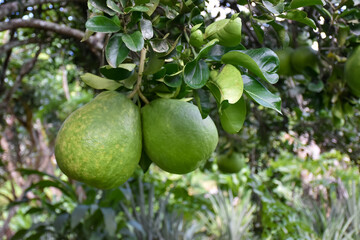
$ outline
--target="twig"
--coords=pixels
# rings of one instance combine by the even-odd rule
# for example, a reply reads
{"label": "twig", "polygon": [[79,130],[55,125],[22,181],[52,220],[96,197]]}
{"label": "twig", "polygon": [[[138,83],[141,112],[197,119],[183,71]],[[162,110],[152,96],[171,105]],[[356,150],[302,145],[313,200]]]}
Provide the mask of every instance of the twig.
{"label": "twig", "polygon": [[134,97],[136,93],[138,94],[141,99],[146,103],[144,104],[149,104],[149,102],[147,98],[143,95],[140,88],[141,88],[142,79],[144,68],[146,56],[146,48],[143,48],[141,51],[139,66],[138,78],[137,81],[136,85],[134,89],[128,96],[128,98],[130,98]]}

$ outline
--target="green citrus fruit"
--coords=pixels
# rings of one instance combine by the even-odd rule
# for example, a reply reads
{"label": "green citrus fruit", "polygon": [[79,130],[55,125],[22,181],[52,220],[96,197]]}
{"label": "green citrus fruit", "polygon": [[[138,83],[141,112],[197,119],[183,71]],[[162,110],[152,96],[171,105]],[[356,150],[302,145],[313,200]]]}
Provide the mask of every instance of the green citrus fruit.
{"label": "green citrus fruit", "polygon": [[235,173],[239,172],[242,168],[243,166],[244,160],[242,155],[238,153],[232,153],[230,156],[226,155],[220,156],[217,160],[217,164],[220,171],[224,173]]}
{"label": "green citrus fruit", "polygon": [[201,30],[199,29],[191,33],[190,38],[190,43],[192,46],[200,48],[203,44],[204,42],[203,38],[203,34]]}
{"label": "green citrus fruit", "polygon": [[310,47],[306,46],[302,46],[294,50],[291,55],[291,64],[293,69],[298,73],[302,73],[306,68],[310,68],[314,69],[316,68],[318,64],[318,60],[316,52]]}
{"label": "green citrus fruit", "polygon": [[215,38],[219,40],[218,44],[225,46],[231,47],[236,46],[241,42],[241,33],[242,23],[241,19],[237,17],[238,18],[232,19],[223,19],[215,22],[209,25],[205,30],[205,38],[210,40],[215,39]]}
{"label": "green citrus fruit", "polygon": [[115,91],[107,91],[101,93],[95,98],[87,104],[72,113],[64,122],[57,136],[55,147],[55,154],[57,163],[60,168],[68,177],[88,184],[95,187],[103,189],[107,189],[119,186],[127,180],[132,175],[136,168],[140,159],[142,146],[141,121],[139,108],[125,96]]}
{"label": "green citrus fruit", "polygon": [[293,70],[291,64],[291,55],[293,51],[293,49],[289,48],[284,48],[286,49],[277,50],[276,53],[278,55],[280,62],[279,68],[278,70],[278,74],[284,76],[289,76],[293,74]]}
{"label": "green citrus fruit", "polygon": [[162,169],[170,173],[183,174],[188,173],[198,168],[200,164],[208,159],[217,146],[218,140],[218,133],[215,125],[210,117],[203,119],[198,109],[195,105],[180,100],[168,99],[158,99],[142,108],[143,139],[145,150],[150,159]]}
{"label": "green citrus fruit", "polygon": [[351,91],[356,97],[360,97],[360,47],[358,47],[350,57],[347,61],[345,65],[345,80]]}

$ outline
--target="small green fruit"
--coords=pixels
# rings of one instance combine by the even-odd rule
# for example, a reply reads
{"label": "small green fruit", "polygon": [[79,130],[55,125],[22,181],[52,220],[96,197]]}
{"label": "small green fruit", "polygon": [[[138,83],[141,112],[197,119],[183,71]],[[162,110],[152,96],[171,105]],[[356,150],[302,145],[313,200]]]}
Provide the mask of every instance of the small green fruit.
{"label": "small green fruit", "polygon": [[292,67],[296,72],[297,73],[302,73],[306,68],[310,68],[315,69],[318,65],[318,60],[316,52],[310,47],[306,46],[304,46],[296,49],[292,52],[291,57],[291,63]]}
{"label": "small green fruit", "polygon": [[291,55],[293,51],[293,49],[289,48],[284,48],[286,49],[277,50],[276,53],[277,54],[279,58],[280,64],[278,71],[278,74],[284,76],[289,76],[293,75],[293,71],[291,63]]}
{"label": "small green fruit", "polygon": [[226,155],[220,156],[217,161],[217,164],[220,171],[224,173],[235,173],[239,172],[242,168],[244,163],[244,159],[242,155],[234,152],[230,156]]}
{"label": "small green fruit", "polygon": [[191,172],[197,168],[211,156],[217,145],[218,141],[218,133],[215,125],[209,116],[203,120],[198,109],[195,105],[180,100],[168,99],[158,99],[142,108],[143,139],[145,150],[150,159],[162,169],[170,173],[183,174]]}
{"label": "small green fruit", "polygon": [[360,47],[357,47],[357,48],[347,61],[345,65],[345,80],[351,91],[355,96],[359,98],[360,96]]}
{"label": "small green fruit", "polygon": [[242,23],[241,19],[237,17],[238,18],[232,19],[223,19],[215,22],[209,25],[205,30],[205,38],[210,40],[215,39],[215,38],[219,40],[218,44],[229,47],[233,47],[238,45],[241,41],[241,33]]}
{"label": "small green fruit", "polygon": [[55,146],[55,156],[59,167],[68,177],[85,183],[98,188],[105,189],[116,187],[124,183],[133,174],[140,160],[142,145],[142,141],[140,111],[137,106],[123,95],[114,91],[107,91],[101,93],[90,102],[72,113],[64,122],[57,136]]}
{"label": "small green fruit", "polygon": [[201,30],[199,29],[191,33],[190,38],[190,43],[192,46],[200,48],[203,44],[204,42],[203,38],[203,34]]}

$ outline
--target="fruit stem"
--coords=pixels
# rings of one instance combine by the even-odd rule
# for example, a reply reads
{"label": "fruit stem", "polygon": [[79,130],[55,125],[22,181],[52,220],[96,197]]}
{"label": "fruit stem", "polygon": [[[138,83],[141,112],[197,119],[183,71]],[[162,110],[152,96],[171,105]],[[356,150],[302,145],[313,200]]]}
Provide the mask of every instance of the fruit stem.
{"label": "fruit stem", "polygon": [[141,88],[142,79],[144,68],[146,56],[146,48],[143,48],[141,51],[140,57],[139,68],[138,77],[136,85],[134,89],[128,96],[128,98],[130,98],[134,97],[134,96],[137,92],[139,96],[145,103],[145,104],[149,104],[149,102],[147,98],[145,97],[141,91],[140,86]]}
{"label": "fruit stem", "polygon": [[191,44],[190,43],[190,39],[186,31],[186,28],[184,28],[184,34],[185,38],[189,44],[190,48],[192,51],[194,55],[194,58],[196,58],[197,54],[195,50]]}

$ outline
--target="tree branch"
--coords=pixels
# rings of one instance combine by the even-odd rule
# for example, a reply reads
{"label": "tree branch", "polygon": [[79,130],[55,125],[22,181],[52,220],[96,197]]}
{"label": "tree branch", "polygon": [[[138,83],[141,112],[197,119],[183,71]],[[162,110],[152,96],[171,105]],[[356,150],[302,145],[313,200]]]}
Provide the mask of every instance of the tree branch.
{"label": "tree branch", "polygon": [[[50,31],[66,36],[74,38],[80,41],[85,35],[84,32],[77,29],[74,29],[67,26],[54,23],[38,19],[31,19],[27,20],[21,19],[14,19],[7,22],[0,22],[0,32],[2,31],[19,28],[33,28],[45,30]],[[92,36],[86,42],[91,45],[94,51],[100,51],[103,47],[102,43],[100,43],[96,37]]]}
{"label": "tree branch", "polygon": [[42,40],[44,39],[36,38],[28,38],[30,39],[22,40],[16,40],[10,41],[7,43],[1,46],[0,47],[0,58],[2,54],[12,49],[12,48],[24,45],[38,43],[45,43],[50,42],[50,39]]}
{"label": "tree branch", "polygon": [[[4,81],[6,73],[6,70],[8,66],[12,52],[12,48],[11,48],[7,50],[2,50],[0,46],[0,56],[1,58],[1,53],[6,53],[6,56],[4,62],[3,62],[0,74],[0,94],[3,93],[4,89]],[[10,33],[10,41],[12,41],[14,39],[15,31],[16,30],[12,30]]]}
{"label": "tree branch", "polygon": [[87,0],[29,0],[25,2],[23,1],[15,1],[0,5],[0,20],[4,18],[13,12],[16,12],[30,6],[38,5],[46,3],[52,3],[71,2],[87,2]]}
{"label": "tree branch", "polygon": [[9,107],[8,103],[10,100],[13,94],[21,83],[22,80],[24,76],[30,72],[34,67],[40,53],[42,49],[40,44],[39,49],[33,58],[23,64],[22,68],[21,68],[19,73],[17,76],[12,88],[8,91],[2,103],[3,107]]}

